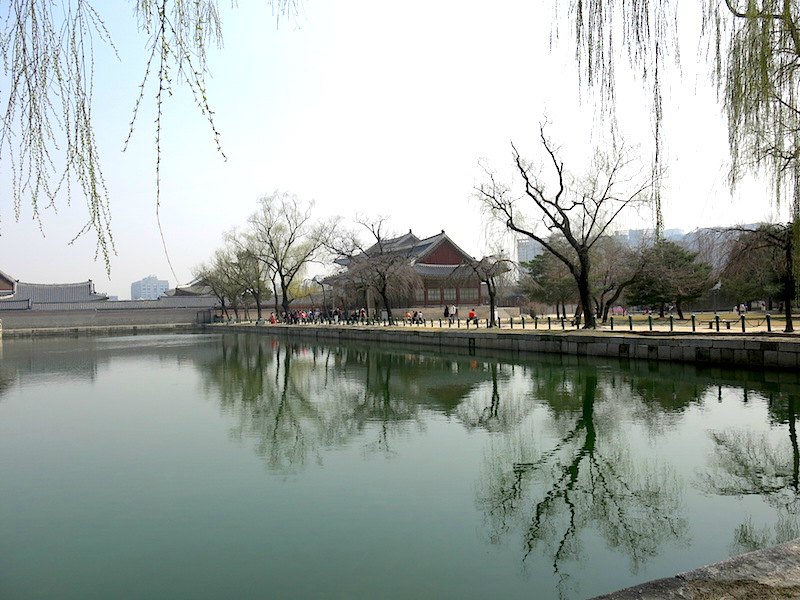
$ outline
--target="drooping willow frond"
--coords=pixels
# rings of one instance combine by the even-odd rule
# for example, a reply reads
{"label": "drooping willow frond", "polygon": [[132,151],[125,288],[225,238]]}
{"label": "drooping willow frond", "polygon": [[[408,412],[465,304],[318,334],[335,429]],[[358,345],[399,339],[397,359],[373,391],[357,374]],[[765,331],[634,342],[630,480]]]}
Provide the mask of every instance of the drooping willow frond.
{"label": "drooping willow frond", "polygon": [[[87,220],[74,239],[91,231],[97,239],[96,256],[102,257],[108,272],[114,249],[111,227],[110,196],[104,177],[92,119],[95,44],[115,49],[101,14],[111,4],[88,0],[9,0],[0,18],[0,51],[7,88],[0,90],[0,101],[3,105],[0,124],[0,167],[10,170],[12,204],[15,218],[19,220],[23,206],[29,205],[41,228],[41,211],[46,208],[56,209],[59,198],[65,197],[68,204],[74,194],[83,196],[87,204]],[[201,113],[208,121],[216,147],[222,153],[220,134],[215,125],[205,85],[208,46],[221,41],[221,25],[217,0],[135,0],[133,17],[137,19],[140,31],[148,37],[148,57],[125,144],[129,141],[150,81],[155,80],[156,126],[156,212],[160,201],[161,140],[164,104],[175,84],[188,86]],[[298,0],[264,0],[278,17],[295,15],[298,9]]]}
{"label": "drooping willow frond", "polygon": [[623,60],[630,65],[652,95],[651,111],[653,119],[654,147],[652,162],[653,201],[657,235],[663,230],[661,203],[661,179],[663,156],[663,80],[668,61],[679,61],[680,54],[677,39],[675,0],[568,0],[555,0],[562,7],[568,4],[569,22],[573,30],[575,54],[583,84],[598,91],[601,111],[607,116],[612,135],[617,127],[615,108],[617,96],[617,66]]}
{"label": "drooping willow frond", "polygon": [[97,235],[97,255],[102,256],[108,270],[113,246],[107,188],[102,172],[99,153],[92,123],[92,99],[95,41],[111,44],[101,17],[89,3],[81,1],[57,3],[46,0],[10,0],[0,35],[0,51],[9,90],[2,90],[4,107],[0,124],[0,164],[10,170],[12,203],[15,218],[19,219],[23,202],[29,202],[34,220],[39,221],[42,209],[56,206],[56,198],[63,193],[70,202],[75,185],[87,203],[88,219],[77,235],[92,231]]}
{"label": "drooping willow frond", "polygon": [[[778,204],[784,196],[791,199],[793,216],[800,216],[800,109],[798,94],[800,59],[800,0],[693,0],[700,30],[708,49],[709,71],[723,101],[727,118],[731,161],[730,182],[734,185],[747,173],[766,171],[772,175]],[[677,1],[671,0],[555,0],[569,7],[569,23],[573,30],[576,56],[583,82],[599,92],[602,108],[612,116],[616,99],[617,66],[624,61],[638,74],[651,94],[655,141],[655,164],[661,160],[663,133],[663,73],[670,60],[679,58]]]}

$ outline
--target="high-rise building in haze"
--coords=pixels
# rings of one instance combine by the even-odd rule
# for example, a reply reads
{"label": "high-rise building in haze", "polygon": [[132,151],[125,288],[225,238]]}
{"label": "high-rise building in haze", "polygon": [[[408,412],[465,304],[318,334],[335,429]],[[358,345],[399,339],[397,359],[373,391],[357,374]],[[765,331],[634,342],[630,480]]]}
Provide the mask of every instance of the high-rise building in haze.
{"label": "high-rise building in haze", "polygon": [[521,238],[516,240],[517,258],[519,263],[532,261],[537,256],[543,253],[544,249],[539,243],[532,239],[528,238]]}
{"label": "high-rise building in haze", "polygon": [[160,280],[153,274],[131,284],[131,300],[155,300],[162,296],[169,288],[169,282],[165,280]]}

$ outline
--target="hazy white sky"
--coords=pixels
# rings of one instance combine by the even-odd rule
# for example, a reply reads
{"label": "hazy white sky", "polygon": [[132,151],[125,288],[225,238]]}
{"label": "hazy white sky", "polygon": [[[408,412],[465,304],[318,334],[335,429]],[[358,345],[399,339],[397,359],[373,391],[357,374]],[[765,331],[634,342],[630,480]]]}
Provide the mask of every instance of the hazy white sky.
{"label": "hazy white sky", "polygon": [[[413,0],[399,4],[366,0],[302,0],[302,15],[277,27],[266,2],[250,0],[233,9],[223,0],[224,47],[210,52],[209,94],[228,161],[216,154],[210,131],[186,90],[179,89],[166,105],[161,216],[172,262],[181,284],[191,279],[192,268],[210,256],[226,230],[243,225],[259,196],[279,188],[315,201],[320,216],[340,215],[347,221],[358,214],[388,216],[392,230],[428,236],[445,229],[457,244],[478,257],[486,250],[489,236],[471,189],[482,179],[478,161],[509,173],[511,139],[527,154],[535,157],[538,124],[547,116],[550,136],[561,145],[568,164],[580,168],[598,140],[592,126],[596,115],[587,97],[581,105],[570,41],[550,50],[550,12],[541,1]],[[167,265],[156,224],[152,93],[143,107],[132,145],[121,151],[145,62],[143,36],[137,32],[131,3],[100,3],[121,59],[103,48],[97,48],[94,116],[112,198],[113,233],[117,251],[109,280],[101,260],[94,260],[94,241],[89,235],[68,246],[84,220],[85,208],[79,200],[44,215],[44,238],[26,206],[18,223],[8,201],[2,204],[0,246],[3,271],[26,282],[67,282],[94,279],[98,290],[128,298],[131,282],[151,273],[176,284]],[[672,77],[665,118],[669,176],[664,196],[665,227],[685,229],[765,219],[773,212],[768,189],[753,182],[732,199],[725,186],[726,130],[713,92],[705,82],[706,65],[695,65],[695,47],[683,53],[683,78]],[[620,110],[630,142],[641,144],[645,165],[652,127],[647,96],[631,85],[622,89]],[[652,216],[644,214],[629,225],[649,228]],[[6,165],[0,165],[0,178],[7,179]],[[697,10],[692,0],[688,19]]]}

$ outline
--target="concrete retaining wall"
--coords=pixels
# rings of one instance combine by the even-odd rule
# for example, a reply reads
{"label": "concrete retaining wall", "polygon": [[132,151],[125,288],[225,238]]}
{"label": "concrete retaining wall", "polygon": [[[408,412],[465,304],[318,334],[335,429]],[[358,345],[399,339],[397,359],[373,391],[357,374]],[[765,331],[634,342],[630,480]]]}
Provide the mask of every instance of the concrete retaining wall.
{"label": "concrete retaining wall", "polygon": [[381,344],[400,344],[523,352],[538,352],[585,356],[639,359],[756,368],[797,369],[799,362],[800,340],[792,337],[733,334],[695,335],[592,332],[539,333],[522,331],[452,330],[436,330],[350,326],[277,325],[260,326],[246,325],[210,325],[209,329],[242,332],[292,335],[328,340],[351,340]]}

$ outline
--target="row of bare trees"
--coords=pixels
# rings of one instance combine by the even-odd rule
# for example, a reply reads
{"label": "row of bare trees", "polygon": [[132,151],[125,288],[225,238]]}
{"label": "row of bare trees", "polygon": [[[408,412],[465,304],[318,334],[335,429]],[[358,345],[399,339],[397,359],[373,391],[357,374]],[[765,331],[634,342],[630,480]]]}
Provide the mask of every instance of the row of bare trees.
{"label": "row of bare trees", "polygon": [[506,230],[533,239],[546,251],[522,267],[527,273],[521,280],[520,292],[529,298],[559,307],[566,317],[566,303],[576,304],[585,328],[594,328],[598,319],[605,323],[614,304],[657,306],[662,316],[666,307],[672,305],[682,320],[684,305],[707,294],[713,289],[724,289],[725,295],[746,303],[752,300],[778,300],[786,317],[786,331],[793,331],[791,307],[797,295],[793,240],[796,234],[793,224],[769,224],[713,230],[711,237],[712,252],[702,253],[663,238],[657,228],[655,237],[634,249],[612,234],[619,217],[649,205],[658,179],[651,170],[643,170],[631,149],[623,145],[597,151],[588,171],[579,177],[565,168],[560,149],[549,139],[541,125],[539,135],[543,160],[527,161],[512,142],[513,175],[510,183],[503,182],[494,171],[485,168],[486,178],[474,191],[488,216]]}
{"label": "row of bare trees", "polygon": [[278,301],[283,312],[288,313],[292,299],[299,294],[298,286],[309,263],[320,259],[333,235],[337,223],[336,219],[315,219],[314,204],[303,202],[293,195],[283,192],[275,192],[259,199],[257,210],[250,216],[244,229],[235,229],[225,234],[223,246],[216,251],[211,259],[196,269],[195,276],[211,289],[221,302],[223,310],[232,309],[238,317],[240,307],[255,304],[258,318],[262,318],[262,310],[265,302],[273,298],[275,312],[280,313]]}
{"label": "row of bare trees", "polygon": [[[354,298],[368,310],[382,308],[392,321],[392,307],[413,302],[414,290],[422,287],[422,281],[412,265],[413,244],[404,243],[405,236],[397,236],[390,232],[387,217],[359,217],[352,228],[343,227],[339,219],[315,219],[313,203],[305,203],[289,193],[276,192],[259,200],[257,210],[249,217],[246,228],[233,230],[225,234],[223,246],[216,251],[210,261],[197,268],[195,274],[218,297],[225,312],[232,310],[238,319],[241,308],[254,305],[260,320],[264,304],[272,297],[276,314],[289,314],[291,302],[316,291],[307,289],[304,283],[310,264],[324,262],[338,267],[338,273],[318,283],[323,287],[333,282],[342,295]],[[468,280],[479,280],[488,288],[493,326],[499,277],[510,270],[509,260],[500,255],[479,259],[465,260],[450,276],[454,284]]]}

